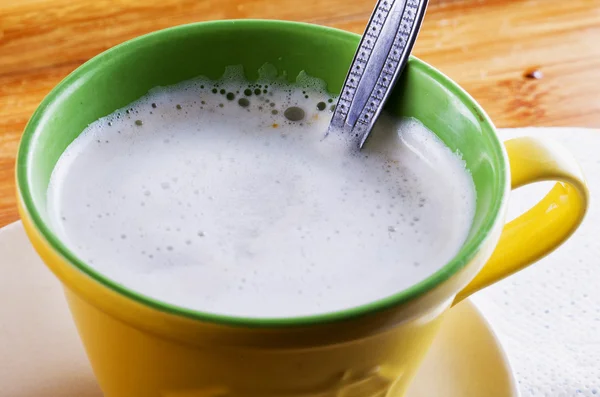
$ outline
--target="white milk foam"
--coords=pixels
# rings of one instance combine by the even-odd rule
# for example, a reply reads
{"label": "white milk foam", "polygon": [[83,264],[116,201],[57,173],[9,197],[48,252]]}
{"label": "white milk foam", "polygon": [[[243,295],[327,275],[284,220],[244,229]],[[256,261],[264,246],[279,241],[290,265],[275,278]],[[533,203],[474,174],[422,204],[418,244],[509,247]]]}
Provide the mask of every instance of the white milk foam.
{"label": "white milk foam", "polygon": [[[475,208],[475,186],[461,159],[447,148],[434,134],[414,119],[394,120],[384,115],[361,153],[352,152],[346,139],[332,134],[323,140],[331,115],[329,96],[315,85],[305,88],[273,82],[267,88],[232,79],[216,82],[197,80],[166,88],[158,88],[130,106],[91,124],[65,151],[53,171],[48,192],[48,208],[54,230],[81,259],[112,280],[149,297],[186,308],[225,315],[277,318],[325,313],[353,307],[387,297],[417,283],[438,270],[456,255],[468,234]],[[299,106],[306,111],[304,119],[292,123],[283,115],[287,106]],[[316,109],[320,101],[326,102],[326,110]],[[246,87],[260,94],[244,95]],[[240,98],[249,99],[246,107],[239,105]],[[226,94],[236,95],[229,101]]]}

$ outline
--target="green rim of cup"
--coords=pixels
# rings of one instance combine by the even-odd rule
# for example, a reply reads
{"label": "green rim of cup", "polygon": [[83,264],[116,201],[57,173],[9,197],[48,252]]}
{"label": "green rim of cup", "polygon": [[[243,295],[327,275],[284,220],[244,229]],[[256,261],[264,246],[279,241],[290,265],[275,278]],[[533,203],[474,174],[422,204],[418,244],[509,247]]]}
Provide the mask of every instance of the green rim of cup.
{"label": "green rim of cup", "polygon": [[[508,185],[506,154],[494,131],[494,126],[484,111],[467,93],[440,72],[416,58],[412,58],[404,74],[416,73],[427,76],[441,87],[443,98],[449,107],[461,105],[461,112],[465,113],[465,109],[475,115],[479,134],[485,137],[487,144],[487,155],[495,168],[484,176],[487,180],[479,183],[493,183],[493,188],[486,212],[457,256],[443,267],[422,281],[391,296],[359,306],[328,313],[290,318],[255,318],[237,317],[201,312],[169,304],[138,293],[104,276],[76,256],[53,232],[42,214],[46,207],[35,200],[34,196],[39,194],[39,178],[36,174],[34,165],[43,155],[33,154],[45,127],[56,114],[57,103],[77,91],[80,82],[99,70],[130,55],[137,50],[143,52],[163,44],[169,40],[194,40],[195,35],[214,33],[217,41],[214,45],[219,46],[218,40],[227,40],[238,32],[261,34],[265,37],[278,36],[281,32],[282,39],[268,38],[274,41],[299,37],[304,40],[295,44],[300,47],[298,57],[310,57],[321,51],[331,51],[341,60],[334,66],[338,71],[333,74],[327,69],[308,72],[313,76],[324,78],[331,92],[338,92],[346,75],[339,70],[347,70],[361,36],[336,29],[303,23],[269,20],[232,20],[197,23],[179,26],[155,32],[133,39],[108,50],[90,60],[75,70],[54,88],[41,103],[29,121],[22,137],[17,158],[17,176],[18,192],[24,207],[39,232],[65,260],[104,286],[128,298],[161,311],[201,321],[234,326],[253,327],[277,327],[300,326],[346,320],[398,306],[414,299],[439,286],[471,262],[486,240],[491,230],[501,221]],[[105,110],[104,116],[145,94],[145,90],[131,94],[132,98],[122,98],[120,106]],[[100,117],[95,114],[88,123]],[[46,161],[45,168],[54,165]],[[223,56],[230,56],[233,50]],[[470,148],[475,151],[484,149]],[[313,47],[319,47],[308,53]],[[340,54],[334,53],[339,48]]]}

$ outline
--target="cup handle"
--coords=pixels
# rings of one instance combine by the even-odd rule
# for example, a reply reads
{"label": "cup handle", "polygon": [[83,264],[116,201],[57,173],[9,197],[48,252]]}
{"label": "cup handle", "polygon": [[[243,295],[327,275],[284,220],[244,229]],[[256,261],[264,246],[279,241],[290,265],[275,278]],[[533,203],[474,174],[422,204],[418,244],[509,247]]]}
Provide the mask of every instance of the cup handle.
{"label": "cup handle", "polygon": [[470,295],[530,265],[551,252],[568,239],[581,223],[587,211],[589,196],[587,185],[579,164],[567,150],[555,142],[531,137],[523,137],[506,141],[505,145],[510,163],[511,185],[513,190],[525,185],[537,182],[556,180],[556,184],[544,198],[528,211],[505,225],[496,248],[489,260],[477,275],[455,298],[453,306]]}

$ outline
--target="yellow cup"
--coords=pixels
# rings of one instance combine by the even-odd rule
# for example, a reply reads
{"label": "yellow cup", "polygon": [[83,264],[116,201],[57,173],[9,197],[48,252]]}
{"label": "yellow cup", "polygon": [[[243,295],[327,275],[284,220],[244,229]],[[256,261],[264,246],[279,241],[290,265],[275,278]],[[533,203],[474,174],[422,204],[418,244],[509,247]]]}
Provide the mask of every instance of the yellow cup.
{"label": "yellow cup", "polygon": [[[68,250],[49,228],[45,203],[49,175],[61,153],[87,124],[139,98],[154,86],[171,84],[202,75],[217,79],[227,65],[243,64],[249,76],[267,61],[293,77],[303,70],[326,81],[332,92],[339,91],[359,39],[357,35],[318,26],[278,21],[223,21],[182,26],[140,37],[101,54],[72,73],[49,94],[32,117],[24,133],[18,155],[17,173],[20,213],[28,235],[41,258],[63,283],[69,306],[99,384],[107,397],[402,397],[450,306],[476,291],[531,264],[564,242],[581,223],[588,205],[588,190],[578,164],[565,150],[553,143],[529,138],[515,139],[502,146],[488,117],[474,100],[445,76],[417,59],[411,59],[388,107],[392,113],[418,118],[452,149],[460,151],[477,185],[477,207],[472,229],[462,249],[453,260],[425,280],[390,297],[355,308],[327,314],[285,319],[238,318],[198,312],[169,305],[131,291],[96,272]],[[549,194],[528,212],[505,225],[504,221],[509,191],[526,184],[548,180],[558,181]]]}

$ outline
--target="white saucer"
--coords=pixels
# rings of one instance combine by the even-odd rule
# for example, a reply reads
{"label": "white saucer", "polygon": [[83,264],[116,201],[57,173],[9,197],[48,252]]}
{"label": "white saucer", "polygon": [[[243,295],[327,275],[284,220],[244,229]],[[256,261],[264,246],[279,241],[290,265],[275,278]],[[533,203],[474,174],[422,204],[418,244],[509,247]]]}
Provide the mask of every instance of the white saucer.
{"label": "white saucer", "polygon": [[[64,300],[60,284],[38,258],[25,235],[21,223],[17,222],[0,230],[0,395],[8,397],[102,397],[101,393],[95,381]],[[447,317],[441,331],[406,397],[518,397],[518,393],[510,365],[502,348],[492,330],[481,314],[470,301],[465,301],[453,309]]]}

